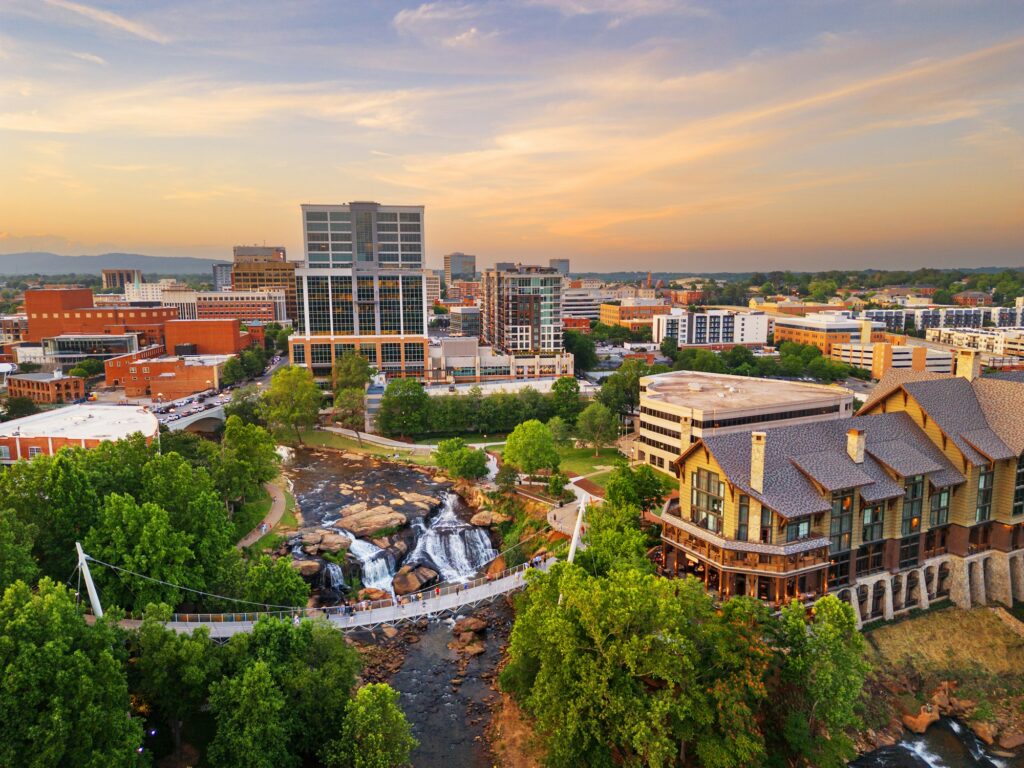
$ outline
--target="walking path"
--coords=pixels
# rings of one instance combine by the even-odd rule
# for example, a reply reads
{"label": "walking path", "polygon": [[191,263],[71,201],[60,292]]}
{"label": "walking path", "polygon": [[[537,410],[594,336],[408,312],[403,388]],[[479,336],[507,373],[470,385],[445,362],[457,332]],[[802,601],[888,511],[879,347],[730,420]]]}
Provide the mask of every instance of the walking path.
{"label": "walking path", "polygon": [[[177,633],[191,633],[198,627],[208,627],[211,638],[224,638],[251,631],[260,616],[272,616],[288,618],[298,621],[304,618],[325,618],[336,628],[342,631],[371,628],[458,613],[464,608],[470,608],[526,586],[525,573],[532,568],[529,564],[523,564],[490,578],[478,578],[466,584],[452,585],[440,588],[439,595],[432,588],[407,598],[407,603],[396,605],[390,600],[366,603],[350,615],[345,615],[340,607],[324,609],[295,609],[290,611],[224,614],[174,614],[166,626]],[[555,562],[555,558],[550,558],[536,567],[544,572]]]}
{"label": "walking path", "polygon": [[[284,491],[276,480],[265,483],[264,487],[271,496],[271,507],[263,521],[238,542],[235,547],[240,550],[253,545],[280,522],[286,507],[286,500]],[[266,529],[262,529],[265,523]]]}
{"label": "walking path", "polygon": [[[409,443],[366,432],[360,432],[357,438],[356,431],[338,427],[326,426],[321,429],[353,439],[360,438],[364,441],[383,447],[401,449],[416,452],[432,452],[438,449],[438,444],[425,444]],[[504,445],[506,441],[502,441],[467,443],[468,447],[479,448],[484,448]]]}

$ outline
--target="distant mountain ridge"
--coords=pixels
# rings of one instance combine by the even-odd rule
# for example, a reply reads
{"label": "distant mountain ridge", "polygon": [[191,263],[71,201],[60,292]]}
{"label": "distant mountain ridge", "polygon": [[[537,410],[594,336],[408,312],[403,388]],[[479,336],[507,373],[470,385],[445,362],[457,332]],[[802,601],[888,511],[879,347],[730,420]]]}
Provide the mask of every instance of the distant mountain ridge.
{"label": "distant mountain ridge", "polygon": [[96,255],[68,256],[45,252],[22,252],[18,253],[0,254],[0,275],[54,275],[75,273],[80,274],[100,274],[103,268],[124,269],[138,269],[147,274],[153,273],[175,275],[209,273],[214,264],[228,263],[228,260],[217,260],[192,257],[163,257],[129,253],[111,253]]}

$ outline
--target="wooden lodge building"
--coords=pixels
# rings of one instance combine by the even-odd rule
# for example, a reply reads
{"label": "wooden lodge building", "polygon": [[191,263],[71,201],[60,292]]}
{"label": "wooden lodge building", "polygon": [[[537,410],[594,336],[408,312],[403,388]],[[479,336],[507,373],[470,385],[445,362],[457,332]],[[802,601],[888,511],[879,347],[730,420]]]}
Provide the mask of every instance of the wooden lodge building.
{"label": "wooden lodge building", "polygon": [[663,572],[669,575],[694,574],[722,597],[751,595],[774,605],[794,599],[812,601],[830,591],[851,602],[861,622],[895,615],[946,596],[962,608],[993,601],[1009,604],[1024,597],[1024,371],[979,377],[976,356],[961,358],[958,376],[895,370],[882,380],[855,417],[758,431],[706,436],[694,443],[675,462],[681,492],[663,508]]}

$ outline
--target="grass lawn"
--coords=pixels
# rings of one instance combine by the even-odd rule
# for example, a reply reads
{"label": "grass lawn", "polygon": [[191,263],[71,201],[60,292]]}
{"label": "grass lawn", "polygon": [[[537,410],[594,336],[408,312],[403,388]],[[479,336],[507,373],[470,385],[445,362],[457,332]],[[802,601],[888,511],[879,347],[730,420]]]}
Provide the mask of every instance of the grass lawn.
{"label": "grass lawn", "polygon": [[604,489],[609,478],[611,477],[613,470],[602,472],[586,478],[603,489]]}
{"label": "grass lawn", "polygon": [[235,527],[235,541],[240,540],[259,525],[270,510],[272,502],[271,496],[266,490],[261,488],[260,495],[256,498],[243,504],[233,515],[233,523]]}
{"label": "grass lawn", "polygon": [[596,457],[593,448],[583,448],[563,447],[558,449],[561,460],[561,471],[566,472],[573,472],[579,475],[585,475],[595,471],[597,466],[613,467],[621,456],[615,448],[600,448]]}
{"label": "grass lawn", "polygon": [[870,647],[869,658],[895,668],[906,661],[921,673],[966,672],[980,668],[997,675],[1019,674],[1024,667],[1024,641],[1000,620],[993,611],[983,608],[977,608],[969,611],[947,608],[928,613],[869,631],[865,636]]}
{"label": "grass lawn", "polygon": [[432,454],[422,451],[416,452],[395,448],[383,447],[364,441],[361,447],[356,440],[332,432],[322,431],[307,431],[302,433],[302,439],[306,445],[316,447],[326,447],[390,459],[397,453],[400,460],[423,466],[437,466]]}
{"label": "grass lawn", "polygon": [[467,443],[489,443],[502,442],[507,439],[508,433],[498,432],[485,434],[477,432],[466,432],[449,435],[434,435],[426,436],[413,441],[417,444],[436,444],[443,440],[455,437],[460,437]]}

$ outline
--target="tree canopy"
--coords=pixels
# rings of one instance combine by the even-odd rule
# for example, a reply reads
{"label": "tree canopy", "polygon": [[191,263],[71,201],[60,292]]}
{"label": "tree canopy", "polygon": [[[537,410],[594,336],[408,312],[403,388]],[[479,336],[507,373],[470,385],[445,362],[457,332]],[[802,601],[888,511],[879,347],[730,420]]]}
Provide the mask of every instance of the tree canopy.
{"label": "tree canopy", "polygon": [[596,457],[600,448],[615,441],[618,434],[619,422],[617,415],[600,402],[595,401],[587,406],[579,415],[577,419],[576,431],[580,439],[593,446]]}
{"label": "tree canopy", "polygon": [[272,430],[279,434],[291,433],[298,443],[302,443],[301,431],[312,427],[317,421],[323,397],[309,369],[296,366],[286,366],[275,371],[269,386],[262,399],[262,407],[263,417]]}
{"label": "tree canopy", "polygon": [[543,470],[557,471],[560,461],[550,429],[540,421],[532,419],[518,425],[508,437],[503,456],[505,462],[528,474],[533,474]]}

